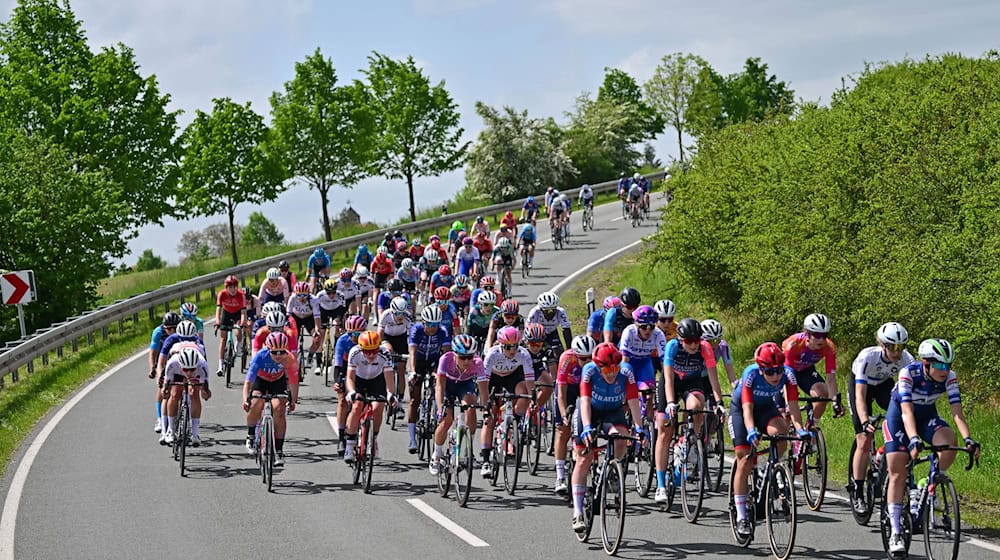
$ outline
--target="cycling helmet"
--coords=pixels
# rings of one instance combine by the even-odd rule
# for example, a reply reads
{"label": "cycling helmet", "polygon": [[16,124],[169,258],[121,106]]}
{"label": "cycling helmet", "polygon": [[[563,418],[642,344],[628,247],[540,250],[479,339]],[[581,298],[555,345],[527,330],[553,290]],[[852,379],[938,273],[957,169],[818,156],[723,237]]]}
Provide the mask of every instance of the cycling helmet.
{"label": "cycling helmet", "polygon": [[525,339],[529,342],[541,342],[545,340],[545,330],[543,325],[536,323],[530,323],[525,326],[524,333]]}
{"label": "cycling helmet", "polygon": [[347,267],[343,267],[340,271],[339,275],[340,279],[346,281],[352,279],[353,273],[351,269]]}
{"label": "cycling helmet", "polygon": [[603,309],[608,310],[614,307],[621,308],[622,303],[619,297],[613,296],[607,296],[603,301]]}
{"label": "cycling helmet", "polygon": [[506,326],[499,329],[497,333],[497,342],[503,345],[518,344],[520,341],[521,335],[517,328],[510,326]]}
{"label": "cycling helmet", "polygon": [[387,255],[388,251],[386,247],[384,245],[378,247],[377,252],[378,255]]}
{"label": "cycling helmet", "polygon": [[507,315],[514,315],[518,314],[519,310],[519,306],[517,301],[513,299],[508,299],[503,301],[500,307],[502,314]]}
{"label": "cycling helmet", "polygon": [[387,282],[386,287],[387,290],[392,293],[401,293],[405,287],[401,279],[397,278],[392,278]]}
{"label": "cycling helmet", "polygon": [[279,350],[288,351],[289,338],[284,332],[275,332],[269,334],[265,340],[265,347],[272,351]]}
{"label": "cycling helmet", "polygon": [[640,179],[641,177],[640,173],[636,172],[633,176],[634,179]]}
{"label": "cycling helmet", "polygon": [[478,296],[477,301],[478,305],[483,306],[491,306],[495,305],[496,301],[496,296],[494,292],[490,291],[482,291]]}
{"label": "cycling helmet", "polygon": [[402,297],[394,297],[390,302],[390,310],[394,313],[405,313],[408,309],[408,303],[406,299]]}
{"label": "cycling helmet", "polygon": [[398,230],[394,230],[392,235],[397,238],[401,238],[403,235],[401,231],[397,229]]}
{"label": "cycling helmet", "polygon": [[378,350],[381,343],[381,339],[377,331],[368,330],[363,332],[359,337],[358,342],[359,345],[363,351],[373,351]]}
{"label": "cycling helmet", "polygon": [[596,341],[591,336],[583,335],[577,335],[572,339],[571,348],[574,354],[578,356],[592,356],[593,352],[597,345]]}
{"label": "cycling helmet", "polygon": [[264,315],[278,311],[280,311],[280,303],[273,301],[265,303],[262,307],[261,310]]}
{"label": "cycling helmet", "polygon": [[806,317],[803,323],[804,330],[811,333],[824,334],[829,332],[831,328],[831,322],[824,314],[813,313]]}
{"label": "cycling helmet", "polygon": [[433,292],[433,297],[435,301],[447,301],[451,299],[451,293],[450,289],[444,286],[438,286]]}
{"label": "cycling helmet", "polygon": [[412,246],[415,247],[420,247],[421,245],[421,239],[419,238],[414,238],[412,241]]}
{"label": "cycling helmet", "polygon": [[717,321],[713,319],[707,319],[701,322],[701,326],[703,333],[702,338],[709,341],[721,338],[723,333],[722,325]]}
{"label": "cycling helmet", "polygon": [[552,194],[557,197],[560,196],[560,191],[557,189],[553,189]]}
{"label": "cycling helmet", "polygon": [[243,290],[245,297],[248,301],[252,299],[254,297],[254,293],[252,289],[253,288],[247,287],[243,289]]}
{"label": "cycling helmet", "polygon": [[431,235],[429,238],[429,243],[434,247],[436,243],[439,244],[440,242],[440,238],[439,236],[435,234],[436,235]]}
{"label": "cycling helmet", "polygon": [[182,319],[180,315],[174,312],[168,312],[163,315],[162,321],[162,325],[168,327],[176,327],[180,323]]}
{"label": "cycling helmet", "polygon": [[290,266],[287,260],[281,260],[279,263],[278,268],[281,270],[286,270],[290,268]]}
{"label": "cycling helmet", "polygon": [[396,243],[396,251],[400,252],[408,250],[407,249],[407,243],[401,240]]}
{"label": "cycling helmet", "polygon": [[464,224],[460,221],[456,220],[452,225],[451,229],[456,230],[460,230],[464,229]]}
{"label": "cycling helmet", "polygon": [[471,237],[465,236],[462,239],[463,246],[470,247],[473,245],[473,240]]}
{"label": "cycling helmet", "polygon": [[178,324],[176,332],[179,336],[188,338],[192,337],[197,336],[197,328],[194,322],[188,320],[184,320]]}
{"label": "cycling helmet", "polygon": [[785,361],[784,353],[778,344],[773,342],[765,342],[757,347],[754,354],[754,360],[760,368],[774,368],[783,366]]}
{"label": "cycling helmet", "polygon": [[367,329],[367,321],[362,315],[350,315],[345,322],[345,329],[349,332],[360,332]]}
{"label": "cycling helmet", "polygon": [[314,250],[313,255],[318,258],[323,256],[325,255],[325,251],[322,247],[318,247]]}
{"label": "cycling helmet", "polygon": [[436,250],[433,250],[425,252],[425,257],[428,264],[433,265],[439,262],[440,256]]}
{"label": "cycling helmet", "polygon": [[392,233],[388,232],[385,232],[383,238],[387,241],[393,239],[393,237]]}
{"label": "cycling helmet", "polygon": [[480,283],[483,288],[493,288],[496,282],[495,278],[491,275],[487,275],[482,277]]}
{"label": "cycling helmet", "polygon": [[295,284],[294,289],[295,294],[308,294],[310,290],[309,289],[309,284],[303,281],[300,281]]}
{"label": "cycling helmet", "polygon": [[505,218],[511,218],[513,217],[513,213],[511,210],[507,210],[504,215]]}
{"label": "cycling helmet", "polygon": [[239,285],[239,279],[234,275],[230,275],[225,278],[225,279],[224,283],[227,287],[232,285],[237,286]]}
{"label": "cycling helmet", "polygon": [[358,266],[358,267],[355,273],[355,276],[360,279],[367,278],[369,277],[369,270],[364,266]]}
{"label": "cycling helmet", "polygon": [[335,279],[329,279],[324,282],[323,288],[327,292],[332,293],[336,292],[337,285]]}
{"label": "cycling helmet", "polygon": [[422,310],[421,314],[421,318],[424,323],[440,323],[442,319],[442,312],[438,307],[434,306],[427,306]]}
{"label": "cycling helmet", "polygon": [[369,251],[368,246],[364,244],[360,244],[357,249],[359,254],[367,254]]}
{"label": "cycling helmet", "polygon": [[483,216],[478,216],[475,218],[475,222],[478,223],[484,223],[484,220]]}
{"label": "cycling helmet", "polygon": [[266,275],[267,280],[278,280],[281,276],[279,268],[273,267],[267,270]]}
{"label": "cycling helmet", "polygon": [[678,337],[684,340],[701,339],[703,332],[703,330],[699,322],[693,318],[685,318],[678,323],[677,331]]}
{"label": "cycling helmet", "polygon": [[559,303],[559,299],[558,295],[552,292],[544,292],[538,296],[537,301],[538,306],[544,310],[549,309],[555,309]]}
{"label": "cycling helmet", "polygon": [[505,249],[510,247],[511,245],[511,241],[509,238],[505,237],[501,237],[497,242],[497,247]]}
{"label": "cycling helmet", "polygon": [[455,286],[460,288],[464,288],[468,286],[469,279],[465,274],[460,274],[455,277]]}
{"label": "cycling helmet", "polygon": [[658,316],[658,314],[654,308],[648,305],[642,305],[633,312],[633,318],[635,323],[641,325],[652,325],[656,323]]}
{"label": "cycling helmet", "polygon": [[640,305],[641,299],[639,291],[633,287],[626,287],[621,292],[619,296],[624,306],[632,309],[636,308]]}
{"label": "cycling helmet", "polygon": [[876,333],[878,341],[885,344],[905,344],[908,340],[908,332],[902,325],[896,322],[887,322],[880,327]]}
{"label": "cycling helmet", "polygon": [[944,339],[936,338],[938,339],[927,339],[921,342],[918,348],[918,354],[923,360],[942,362],[946,364],[951,364],[954,359],[954,351],[950,343]]}
{"label": "cycling helmet", "polygon": [[617,365],[622,362],[622,355],[618,348],[613,343],[603,342],[596,346],[592,354],[594,363],[599,367],[607,367]]}
{"label": "cycling helmet", "polygon": [[198,310],[196,304],[189,302],[187,302],[180,305],[180,312],[183,316],[188,317],[193,317],[197,315]]}
{"label": "cycling helmet", "polygon": [[450,276],[452,273],[451,268],[448,264],[444,264],[439,267],[438,271],[441,276]]}
{"label": "cycling helmet", "polygon": [[549,186],[546,191],[547,193],[551,193],[553,191],[553,187]]}
{"label": "cycling helmet", "polygon": [[196,348],[188,347],[181,350],[178,355],[178,360],[181,368],[188,369],[193,369],[198,366],[202,359],[200,352]]}
{"label": "cycling helmet", "polygon": [[409,270],[413,268],[414,264],[414,263],[413,259],[407,257],[403,259],[401,263],[401,267],[406,270]]}
{"label": "cycling helmet", "polygon": [[470,355],[475,353],[477,349],[477,344],[475,338],[467,334],[461,334],[454,337],[451,342],[451,348],[456,354],[463,355]]}
{"label": "cycling helmet", "polygon": [[279,329],[285,326],[287,319],[286,315],[279,311],[273,311],[266,314],[265,319],[266,324],[269,329]]}
{"label": "cycling helmet", "polygon": [[654,308],[658,314],[659,318],[672,318],[676,316],[676,305],[670,300],[659,300],[654,304]]}
{"label": "cycling helmet", "polygon": [[533,196],[529,196],[528,195],[526,203],[532,204],[536,201],[535,200]]}

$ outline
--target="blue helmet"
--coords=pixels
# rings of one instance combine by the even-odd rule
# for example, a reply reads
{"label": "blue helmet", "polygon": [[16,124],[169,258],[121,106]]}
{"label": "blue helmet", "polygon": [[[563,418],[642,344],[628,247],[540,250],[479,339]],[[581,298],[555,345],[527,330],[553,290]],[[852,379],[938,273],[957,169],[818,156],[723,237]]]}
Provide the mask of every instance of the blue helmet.
{"label": "blue helmet", "polygon": [[470,355],[475,353],[477,349],[477,342],[471,335],[461,334],[454,337],[451,345],[452,349],[456,354],[463,355]]}
{"label": "blue helmet", "polygon": [[362,244],[360,246],[359,244],[358,249],[357,249],[359,253],[364,254],[368,253],[369,250],[367,246],[368,245]]}
{"label": "blue helmet", "polygon": [[529,196],[528,198],[527,196],[527,203],[534,203],[535,201],[533,196]]}
{"label": "blue helmet", "polygon": [[324,256],[325,252],[323,248],[321,247],[317,247],[314,251],[313,255],[318,258]]}

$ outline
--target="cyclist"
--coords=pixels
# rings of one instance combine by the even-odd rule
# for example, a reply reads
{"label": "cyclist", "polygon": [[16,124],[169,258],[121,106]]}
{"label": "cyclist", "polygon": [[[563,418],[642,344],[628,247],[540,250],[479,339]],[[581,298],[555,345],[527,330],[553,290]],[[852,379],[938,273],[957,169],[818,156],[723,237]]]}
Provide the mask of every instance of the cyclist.
{"label": "cyclist", "polygon": [[393,231],[392,236],[393,241],[395,241],[398,251],[399,243],[402,242],[408,247],[408,241],[404,233],[397,229]]}
{"label": "cyclist", "polygon": [[454,278],[451,267],[447,264],[442,264],[435,273],[430,277],[429,288],[432,293],[438,289],[436,288],[444,287],[450,289],[454,284]]}
{"label": "cyclist", "polygon": [[429,280],[439,267],[440,259],[437,252],[429,249],[418,262],[417,266],[420,271],[420,278],[417,287],[418,294],[424,295],[426,298],[429,291]]}
{"label": "cyclist", "polygon": [[[522,343],[532,357],[532,362],[536,375],[535,383],[553,385],[558,363],[558,357],[561,353],[555,352],[553,347],[546,344],[545,326],[537,323],[528,323],[525,327]],[[549,402],[549,398],[553,392],[553,387],[537,387],[536,403],[540,405]]]}
{"label": "cyclist", "polygon": [[558,192],[553,187],[549,186],[547,189],[545,197],[545,203],[546,215],[551,217],[551,204],[554,197],[558,196]]}
{"label": "cyclist", "polygon": [[496,296],[494,292],[480,290],[479,296],[475,299],[475,303],[470,311],[466,320],[466,333],[472,336],[478,343],[477,348],[483,348],[489,332],[490,321],[495,311]]}
{"label": "cyclist", "polygon": [[[903,509],[902,500],[906,482],[908,461],[917,459],[925,442],[934,445],[956,445],[955,431],[938,414],[935,404],[940,397],[947,395],[955,425],[964,439],[965,447],[978,458],[980,453],[980,444],[973,439],[964,416],[957,375],[951,368],[955,352],[947,340],[938,338],[922,340],[918,348],[919,360],[900,370],[883,426],[889,480],[887,497],[891,526],[889,553],[896,555],[906,551],[901,533],[900,518]],[[942,451],[939,455],[939,470],[943,475],[955,460],[956,451]]]}
{"label": "cyclist", "polygon": [[366,244],[360,244],[357,249],[354,260],[353,267],[355,274],[357,274],[359,269],[363,267],[369,269],[374,258]]}
{"label": "cyclist", "polygon": [[677,337],[677,329],[678,325],[674,318],[676,314],[676,305],[670,300],[658,300],[654,305],[654,309],[658,312],[657,326],[660,331],[664,333],[665,337],[669,340]]}
{"label": "cyclist", "polygon": [[409,257],[409,249],[408,244],[404,241],[397,241],[396,244],[395,251],[392,258],[394,268],[398,271],[401,268],[403,260]]}
{"label": "cyclist", "polygon": [[633,181],[637,184],[642,191],[643,195],[641,200],[640,207],[645,210],[649,208],[651,185],[646,177],[636,172],[633,177]]}
{"label": "cyclist", "polygon": [[[633,313],[634,323],[627,326],[623,332],[618,347],[623,356],[623,362],[631,364],[639,391],[655,390],[657,385],[657,378],[661,378],[663,374],[663,361],[666,354],[667,341],[662,332],[654,327],[657,319],[657,313],[651,306],[642,305]],[[653,416],[653,409],[651,395],[646,396],[646,415],[652,420]]]}
{"label": "cyclist", "polygon": [[[572,340],[571,326],[565,309],[559,306],[559,296],[552,292],[544,292],[537,297],[537,305],[530,310],[527,316],[528,323],[539,323],[545,328],[545,340],[556,355],[560,355],[565,348],[563,340],[568,342]],[[562,339],[559,338],[561,329]]]}
{"label": "cyclist", "polygon": [[[322,247],[317,247],[307,261],[308,277],[311,292],[315,293],[322,288],[322,283],[324,279],[328,277],[330,273],[331,259]],[[321,279],[317,283],[317,278]]]}
{"label": "cyclist", "polygon": [[[151,379],[158,378],[157,371],[157,366],[160,353],[164,339],[174,333],[181,320],[180,314],[172,312],[166,312],[162,318],[161,325],[156,327],[152,333],[149,349],[148,360],[149,372],[148,377]],[[161,433],[163,428],[162,423],[162,390],[158,383],[156,391],[156,420],[154,424],[154,432]]]}
{"label": "cyclist", "polygon": [[[587,477],[590,465],[597,453],[591,453],[589,449],[596,441],[596,433],[628,434],[625,412],[626,404],[634,419],[640,417],[638,390],[630,365],[622,362],[622,355],[612,343],[600,343],[593,352],[593,360],[582,368],[578,405],[573,418],[576,463],[572,476],[572,493],[574,513],[572,527],[575,532],[581,533],[587,529],[583,511],[587,487]],[[621,458],[626,452],[626,441],[615,441],[615,456]],[[641,437],[648,437],[641,425],[635,424],[632,431]]]}
{"label": "cyclist", "polygon": [[539,212],[539,207],[533,196],[528,196],[522,206],[520,214],[520,219],[533,225],[535,224],[537,216]]}
{"label": "cyclist", "polygon": [[409,309],[413,307],[408,294],[404,292],[405,286],[401,280],[397,278],[393,278],[386,284],[386,291],[380,294],[376,303],[377,316],[380,318],[386,310],[388,310],[393,299],[397,297],[403,297],[407,302]]}
{"label": "cyclist", "polygon": [[[225,280],[225,289],[219,292],[217,299],[217,304],[215,318],[216,331],[232,329],[246,323],[247,319],[247,300],[245,294],[239,288],[239,279],[233,275],[228,275]],[[220,378],[223,374],[223,358],[225,351],[226,336],[219,338],[218,352],[219,358],[219,367],[216,373]],[[234,331],[237,347],[240,347],[241,330],[237,327]]]}
{"label": "cyclist", "polygon": [[388,232],[386,232],[383,237],[383,239],[376,250],[376,255],[379,248],[386,248],[386,253],[391,259],[396,249],[396,242],[392,234]]}
{"label": "cyclist", "polygon": [[623,170],[620,174],[617,185],[617,191],[618,197],[624,200],[625,194],[627,193],[627,189],[629,185],[629,178],[626,177],[626,174]]}
{"label": "cyclist", "polygon": [[[705,398],[701,375],[702,369],[707,369],[715,402],[721,402],[721,391],[718,384],[717,367],[712,346],[702,339],[702,330],[699,322],[691,317],[680,321],[678,328],[679,338],[672,339],[667,343],[662,375],[657,385],[657,410],[658,436],[655,449],[657,472],[657,489],[654,501],[661,504],[667,502],[666,485],[667,468],[670,463],[671,443],[676,422],[678,409],[677,397],[684,398],[685,408],[688,412],[704,410]],[[694,430],[701,433],[703,419],[701,415],[694,415]],[[675,470],[673,474],[675,483],[679,483],[679,471]]]}
{"label": "cyclist", "polygon": [[267,302],[261,306],[261,315],[255,319],[248,319],[248,323],[250,324],[250,341],[266,323],[265,318],[267,314],[277,311],[284,313],[286,312],[286,308],[283,304],[276,302]]}
{"label": "cyclist", "polygon": [[456,252],[460,243],[459,238],[459,234],[466,231],[463,222],[457,219],[451,226],[449,230],[447,239],[449,245],[447,253],[449,258],[452,258]]}
{"label": "cyclist", "polygon": [[486,233],[478,232],[473,240],[473,246],[479,251],[480,257],[480,269],[481,273],[485,271],[489,263],[488,262],[489,257],[493,250],[493,245]]}
{"label": "cyclist", "polygon": [[479,251],[474,246],[473,239],[469,237],[465,237],[462,241],[462,246],[458,249],[455,257],[455,261],[458,275],[464,275],[478,278],[480,271],[479,267],[481,258]]}
{"label": "cyclist", "polygon": [[641,299],[640,294],[637,289],[630,287],[626,287],[621,292],[619,298],[622,303],[622,307],[612,307],[606,311],[603,330],[603,341],[617,345],[620,341],[622,333],[626,327],[633,322],[633,312],[639,307]]}
{"label": "cyclist", "polygon": [[366,266],[358,266],[355,272],[354,277],[355,291],[356,289],[359,304],[357,313],[365,317],[369,316],[371,312],[372,302],[371,294],[373,294],[375,288],[368,269]]}
{"label": "cyclist", "polygon": [[451,296],[450,300],[456,311],[457,316],[460,325],[464,326],[468,315],[472,292],[469,287],[469,278],[463,274],[459,274],[455,279],[455,284],[450,288]]}
{"label": "cyclist", "polygon": [[353,281],[353,273],[352,269],[348,267],[344,267],[339,271],[338,280],[336,284],[338,293],[344,301],[345,312],[353,314],[358,312],[357,291],[356,287]]}
{"label": "cyclist", "polygon": [[[303,362],[307,367],[311,360],[316,360],[316,353],[319,347],[321,340],[319,336],[317,327],[320,314],[316,296],[310,293],[308,283],[300,282],[294,286],[294,293],[288,304],[288,314],[297,332],[312,334],[312,338],[308,351],[307,359]],[[306,348],[300,348],[299,352],[306,352]],[[319,374],[318,368],[315,373]]]}
{"label": "cyclist", "polygon": [[510,286],[512,281],[512,269],[514,265],[514,255],[515,251],[511,242],[507,237],[501,237],[498,241],[493,252],[493,256],[494,272],[505,275],[507,285]]}
{"label": "cyclist", "polygon": [[352,315],[346,319],[345,324],[346,332],[337,339],[334,351],[334,371],[335,379],[332,387],[338,395],[338,405],[336,414],[338,433],[338,446],[337,451],[339,455],[343,456],[346,446],[346,440],[345,436],[349,407],[346,397],[347,389],[346,380],[347,362],[351,349],[357,345],[360,334],[367,330],[368,324],[364,316]]}
{"label": "cyclist", "polygon": [[570,219],[573,209],[572,199],[565,193],[561,193],[559,197],[565,210],[562,221],[563,230],[567,239],[570,235]]}
{"label": "cyclist", "polygon": [[506,224],[502,224],[498,230],[494,235],[492,244],[495,249],[499,244],[501,239],[506,238],[513,243],[515,239],[515,231],[507,226]]}
{"label": "cyclist", "polygon": [[407,378],[410,391],[410,399],[408,409],[409,454],[416,454],[418,450],[416,439],[416,424],[424,377],[435,373],[441,355],[451,350],[451,335],[440,308],[432,305],[425,308],[421,313],[421,322],[413,325],[410,330],[408,340]]}
{"label": "cyclist", "polygon": [[[801,411],[798,406],[798,389],[794,372],[791,368],[785,365],[785,357],[780,347],[774,342],[766,342],[757,347],[754,354],[754,362],[743,370],[738,388],[732,396],[729,413],[729,429],[736,455],[736,461],[733,467],[736,471],[733,491],[737,517],[736,532],[745,537],[752,535],[753,527],[748,518],[747,502],[748,480],[752,467],[751,452],[760,439],[761,431],[770,435],[782,435],[788,432],[787,422],[779,409],[775,399],[782,399],[781,393],[784,389],[783,401],[787,404],[799,437],[809,437],[810,433],[803,428]],[[774,443],[778,448],[779,455],[784,456],[786,444],[783,440]]]}
{"label": "cyclist", "polygon": [[[454,418],[453,402],[460,401],[473,406],[476,402],[476,380],[485,375],[484,365],[480,357],[476,355],[478,349],[476,341],[471,335],[456,335],[451,342],[451,351],[442,354],[438,362],[436,373],[436,387],[435,391],[438,414],[438,423],[434,437],[434,449],[430,462],[429,470],[432,475],[437,476],[440,458],[446,454],[444,447]],[[469,429],[471,437],[475,430],[477,422],[475,409],[470,408],[465,411],[465,424]]]}
{"label": "cyclist", "polygon": [[480,287],[473,290],[471,296],[471,301],[478,301],[478,296],[484,292],[492,292],[495,296],[494,306],[502,300],[501,294],[495,290],[496,279],[492,275],[487,274],[482,277],[479,283]]}
{"label": "cyclist", "polygon": [[[340,335],[340,323],[346,312],[346,306],[342,297],[337,291],[337,281],[333,279],[327,279],[322,292],[316,298],[316,304],[319,310],[319,325],[314,335],[321,341],[324,339],[326,329],[333,328],[332,336],[334,340]],[[322,367],[322,355],[316,354],[316,368]]]}
{"label": "cyclist", "polygon": [[260,419],[265,403],[259,399],[250,399],[266,394],[274,396],[288,395],[287,405],[278,398],[272,399],[272,411],[274,423],[276,457],[275,466],[280,467],[284,465],[283,447],[286,431],[286,405],[288,413],[296,409],[299,379],[296,360],[288,351],[289,339],[284,333],[277,332],[269,335],[265,342],[265,347],[254,355],[249,366],[243,389],[243,409],[247,412],[246,421],[247,429],[246,448],[250,454],[255,453],[254,442],[257,423]]}
{"label": "cyclist", "polygon": [[185,348],[193,348],[199,352],[203,357],[207,355],[204,344],[198,335],[195,324],[191,321],[183,320],[177,326],[175,332],[164,339],[161,346],[157,367],[157,372],[159,376],[158,385],[162,387],[164,379],[164,370],[169,359]]}
{"label": "cyclist", "polygon": [[287,260],[281,260],[278,266],[281,276],[285,281],[290,290],[296,285],[297,281],[295,273],[290,270],[290,265]]}
{"label": "cyclist", "polygon": [[473,225],[471,234],[478,236],[479,234],[488,235],[490,231],[490,227],[489,225],[482,216],[477,216]]}
{"label": "cyclist", "polygon": [[[409,314],[409,303],[405,298],[398,296],[392,299],[387,310],[381,314],[378,326],[378,333],[384,344],[388,343],[393,353],[400,355],[407,353],[407,336],[412,325],[412,321]],[[398,391],[402,391],[402,381],[405,371],[402,362],[396,363],[397,361],[394,356],[394,367],[396,374],[396,386]]]}
{"label": "cyclist", "polygon": [[435,305],[440,309],[442,314],[442,323],[448,327],[452,332],[456,332],[460,324],[458,312],[454,304],[450,301],[452,296],[450,288],[440,287],[435,289],[431,303],[427,306]]}
{"label": "cyclist", "polygon": [[[255,324],[261,312],[260,306],[262,305],[251,287],[245,287],[243,291],[246,304],[246,320],[241,323],[238,327],[244,336],[252,336],[252,331],[251,327]],[[242,347],[237,344],[237,355],[242,351]]]}
{"label": "cyclist", "polygon": [[533,268],[533,260],[537,239],[537,233],[533,222],[529,223],[524,223],[520,229],[517,236],[518,243],[517,244],[519,252],[523,248],[527,256],[527,265],[529,269]]}
{"label": "cyclist", "polygon": [[554,421],[556,428],[556,435],[554,444],[556,475],[555,493],[567,497],[569,489],[566,476],[565,461],[571,430],[571,419],[568,409],[575,406],[579,395],[579,386],[583,367],[591,361],[593,352],[598,342],[589,336],[579,335],[572,340],[571,348],[566,350],[559,358],[556,378],[557,402],[554,412]]}
{"label": "cyclist", "polygon": [[177,416],[183,391],[183,383],[186,378],[192,379],[192,383],[201,387],[189,387],[190,403],[191,429],[191,438],[190,442],[193,447],[199,447],[201,442],[199,432],[202,409],[202,396],[206,400],[210,399],[212,394],[209,387],[208,370],[208,365],[203,354],[196,347],[186,347],[173,355],[166,363],[164,369],[166,380],[163,391],[163,397],[169,399],[167,403],[167,429],[162,444],[172,446],[177,428]]}
{"label": "cyclist", "polygon": [[[840,394],[837,387],[836,370],[836,351],[834,343],[828,336],[831,326],[830,320],[824,315],[815,313],[807,316],[803,323],[804,331],[790,336],[781,344],[787,364],[795,371],[796,381],[799,388],[814,397],[825,398],[835,395],[834,408],[834,417],[838,418],[844,415]],[[826,407],[826,402],[814,403],[814,417],[817,422],[821,419]],[[826,371],[826,379],[825,384],[816,369],[816,365],[821,358],[825,361]]]}
{"label": "cyclist", "polygon": [[579,198],[582,208],[586,209],[588,208],[592,211],[593,209],[595,194],[589,184],[584,184],[579,191]]}
{"label": "cyclist", "polygon": [[411,245],[409,250],[409,254],[410,258],[417,262],[424,255],[425,251],[425,247],[421,243],[421,238],[414,238]]}
{"label": "cyclist", "polygon": [[562,233],[558,231],[564,221],[564,214],[567,209],[560,195],[556,194],[553,198],[549,206],[549,216],[550,228],[552,231],[552,236],[556,237]]}
{"label": "cyclist", "polygon": [[[484,364],[483,373],[477,380],[481,405],[486,406],[491,396],[504,391],[514,394],[527,394],[534,389],[535,372],[530,354],[525,348],[519,346],[521,334],[515,327],[502,327],[497,334],[497,345],[487,351],[483,360]],[[483,463],[481,473],[483,477],[488,479],[492,475],[489,463],[492,444],[494,422],[499,418],[499,402],[494,402],[489,414],[485,415],[481,436],[482,457]],[[522,418],[527,411],[530,403],[525,399],[517,399],[514,403],[514,411],[517,418]]]}
{"label": "cyclist", "polygon": [[[345,430],[345,444],[344,462],[352,465],[355,458],[355,444],[360,423],[363,406],[360,402],[355,403],[356,395],[371,397],[384,397],[390,406],[394,406],[396,402],[395,389],[393,375],[392,360],[386,348],[381,345],[381,340],[377,332],[369,330],[361,333],[358,338],[358,344],[350,350],[347,361],[346,383],[348,392],[345,399],[349,403],[354,403],[349,414]],[[375,402],[372,407],[374,454],[378,457],[377,437],[381,426],[384,403]]]}
{"label": "cyclist", "polygon": [[491,320],[488,334],[486,347],[491,348],[496,340],[497,333],[505,326],[511,326],[522,332],[525,326],[524,318],[519,313],[519,304],[515,299],[511,298],[503,301],[500,306],[499,310],[495,313]]}
{"label": "cyclist", "polygon": [[898,322],[889,322],[882,325],[876,333],[877,345],[863,349],[852,363],[853,388],[847,393],[856,436],[857,448],[852,458],[854,485],[847,488],[852,497],[852,505],[857,512],[864,512],[866,506],[863,489],[870,458],[869,450],[871,447],[875,428],[870,421],[873,402],[877,402],[883,410],[888,410],[897,372],[914,362],[914,358],[905,348],[908,338],[908,331]]}
{"label": "cyclist", "polygon": [[415,293],[417,283],[420,278],[420,272],[416,267],[413,259],[406,257],[401,260],[400,266],[396,273],[396,277],[403,283],[404,290],[410,293]]}
{"label": "cyclist", "polygon": [[195,324],[198,335],[203,341],[204,337],[204,322],[198,315],[198,307],[193,303],[187,302],[182,304],[179,309],[182,319],[185,320],[191,321]]}
{"label": "cyclist", "polygon": [[265,316],[265,325],[257,331],[252,342],[252,350],[255,354],[262,348],[267,338],[271,333],[278,332],[283,332],[289,338],[288,349],[292,356],[297,358],[299,350],[298,345],[298,331],[294,324],[289,322],[285,313],[276,310],[269,313]]}
{"label": "cyclist", "polygon": [[374,275],[375,295],[377,297],[380,291],[385,289],[386,283],[392,276],[394,272],[394,268],[391,257],[388,253],[388,250],[384,247],[379,247],[373,260],[370,270]]}
{"label": "cyclist", "polygon": [[628,190],[627,197],[629,208],[629,214],[630,216],[635,212],[640,211],[642,202],[644,200],[645,194],[641,186],[637,181],[633,181]]}
{"label": "cyclist", "polygon": [[448,256],[446,251],[441,245],[439,236],[435,235],[431,235],[429,239],[429,244],[428,249],[436,253],[440,261],[444,262],[448,260]]}
{"label": "cyclist", "polygon": [[598,343],[603,341],[603,328],[606,312],[613,307],[621,307],[621,299],[615,296],[606,296],[602,303],[602,307],[597,309],[589,316],[587,324],[587,335],[591,337]]}
{"label": "cyclist", "polygon": [[[706,319],[701,322],[703,340],[707,341],[712,347],[717,364],[722,363],[726,372],[730,388],[735,388],[739,380],[734,371],[731,351],[727,341],[722,338],[723,334],[723,329],[721,323],[713,319]],[[706,395],[711,392],[711,386],[708,377],[707,369],[703,369],[702,374],[703,385]]]}

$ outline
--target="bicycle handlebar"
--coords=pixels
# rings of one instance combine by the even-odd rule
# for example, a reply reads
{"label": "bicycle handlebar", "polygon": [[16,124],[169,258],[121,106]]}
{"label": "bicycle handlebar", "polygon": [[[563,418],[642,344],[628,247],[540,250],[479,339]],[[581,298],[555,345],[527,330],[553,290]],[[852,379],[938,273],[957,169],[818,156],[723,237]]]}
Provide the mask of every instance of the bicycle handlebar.
{"label": "bicycle handlebar", "polygon": [[973,468],[973,463],[977,466],[979,465],[979,459],[975,457],[972,451],[965,447],[946,445],[931,445],[924,448],[931,452],[927,455],[920,458],[913,462],[914,465],[929,461],[933,455],[940,453],[942,451],[959,451],[967,453],[969,459],[967,464],[964,468],[964,470],[969,471]]}
{"label": "bicycle handlebar", "polygon": [[257,399],[266,400],[279,399],[283,399],[287,400],[291,397],[286,393],[275,395],[266,394],[260,395],[249,395],[251,400]]}

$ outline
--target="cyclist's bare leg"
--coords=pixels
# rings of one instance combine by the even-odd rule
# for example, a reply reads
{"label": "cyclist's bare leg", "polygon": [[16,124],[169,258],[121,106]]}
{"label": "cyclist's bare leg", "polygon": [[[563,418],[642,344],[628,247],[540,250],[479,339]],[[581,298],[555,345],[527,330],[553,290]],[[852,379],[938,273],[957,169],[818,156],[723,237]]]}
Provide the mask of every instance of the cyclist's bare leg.
{"label": "cyclist's bare leg", "polygon": [[674,427],[674,423],[668,420],[665,414],[657,414],[657,422],[659,423],[656,443],[655,444],[655,461],[657,471],[669,471],[670,462],[671,442],[673,435]]}
{"label": "cyclist's bare leg", "polygon": [[272,410],[272,414],[274,422],[275,436],[276,439],[284,439],[286,432],[286,400],[276,398],[271,400]]}
{"label": "cyclist's bare leg", "polygon": [[[696,411],[704,410],[704,398],[702,394],[698,392],[691,392],[687,398],[685,404],[687,410]],[[700,434],[704,418],[704,414],[697,414],[693,416],[693,421],[695,432]]]}
{"label": "cyclist's bare leg", "polygon": [[[553,391],[552,387],[537,387],[537,402],[539,406],[548,403]],[[556,366],[550,366],[548,370],[541,373],[536,379],[536,383],[541,384],[553,384],[553,377],[552,373]]]}
{"label": "cyclist's bare leg", "polygon": [[409,384],[410,401],[407,407],[407,423],[416,423],[419,405],[421,399],[422,389],[422,377],[415,374]]}

